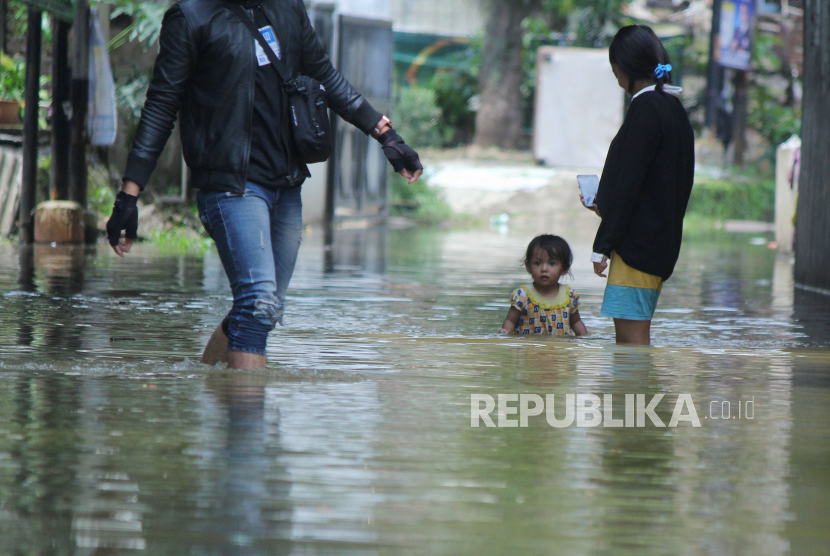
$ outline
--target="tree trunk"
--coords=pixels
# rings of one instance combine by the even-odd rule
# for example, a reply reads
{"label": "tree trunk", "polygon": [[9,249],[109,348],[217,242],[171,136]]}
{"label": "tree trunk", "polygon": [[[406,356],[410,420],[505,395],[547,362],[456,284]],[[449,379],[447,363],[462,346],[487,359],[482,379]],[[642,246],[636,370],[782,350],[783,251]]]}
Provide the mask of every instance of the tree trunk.
{"label": "tree trunk", "polygon": [[484,147],[495,146],[508,149],[517,149],[523,147],[521,97],[520,87],[522,79],[522,32],[521,23],[526,14],[525,2],[517,2],[513,0],[489,0],[489,15],[483,47],[480,75],[480,105],[476,118],[475,144]]}
{"label": "tree trunk", "polygon": [[802,140],[802,168],[800,177],[796,227],[796,247],[795,280],[798,284],[830,291],[830,202],[830,124],[830,4],[825,0],[807,0],[805,5],[804,34],[805,47]]}

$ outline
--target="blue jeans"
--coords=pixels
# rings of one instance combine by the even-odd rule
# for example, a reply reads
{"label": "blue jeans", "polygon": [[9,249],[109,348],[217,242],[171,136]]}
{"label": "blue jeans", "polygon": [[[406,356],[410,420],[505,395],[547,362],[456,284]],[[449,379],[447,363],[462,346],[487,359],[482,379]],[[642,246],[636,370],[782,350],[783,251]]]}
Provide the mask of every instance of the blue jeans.
{"label": "blue jeans", "polygon": [[268,334],[282,319],[286,291],[294,269],[300,244],[302,231],[302,213],[301,186],[271,190],[249,182],[243,194],[207,190],[200,190],[197,199],[199,214],[204,227],[215,243],[233,294],[233,307],[223,323],[223,328],[228,338],[228,350],[246,352],[264,355]]}

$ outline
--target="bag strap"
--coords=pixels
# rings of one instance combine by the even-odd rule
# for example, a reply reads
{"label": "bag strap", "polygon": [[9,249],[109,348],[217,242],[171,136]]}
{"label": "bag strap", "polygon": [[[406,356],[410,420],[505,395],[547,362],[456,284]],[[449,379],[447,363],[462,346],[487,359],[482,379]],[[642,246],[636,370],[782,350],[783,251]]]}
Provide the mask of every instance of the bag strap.
{"label": "bag strap", "polygon": [[[246,12],[240,5],[234,3],[229,5],[230,10],[237,16],[248,29],[261,46],[269,60],[276,70],[286,85],[293,80],[284,64],[279,60],[270,46],[255,25],[253,21]],[[285,46],[281,44],[280,46],[285,52]]]}

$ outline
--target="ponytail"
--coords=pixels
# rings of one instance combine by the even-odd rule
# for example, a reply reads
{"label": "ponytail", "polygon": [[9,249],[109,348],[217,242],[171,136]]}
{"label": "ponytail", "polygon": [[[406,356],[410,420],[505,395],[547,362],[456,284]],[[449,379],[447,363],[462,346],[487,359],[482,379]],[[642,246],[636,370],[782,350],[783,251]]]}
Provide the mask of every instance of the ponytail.
{"label": "ponytail", "polygon": [[644,79],[652,81],[656,84],[656,90],[662,93],[664,85],[672,83],[672,68],[669,56],[664,46],[651,28],[643,25],[630,25],[620,29],[614,38],[609,49],[610,62],[616,65],[630,78],[632,85],[634,81]]}

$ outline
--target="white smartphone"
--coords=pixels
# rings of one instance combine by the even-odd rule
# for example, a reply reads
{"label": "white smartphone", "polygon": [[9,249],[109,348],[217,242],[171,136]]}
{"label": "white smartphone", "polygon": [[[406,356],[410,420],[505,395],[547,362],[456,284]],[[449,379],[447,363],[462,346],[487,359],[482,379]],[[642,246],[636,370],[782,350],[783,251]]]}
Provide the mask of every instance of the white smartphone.
{"label": "white smartphone", "polygon": [[597,175],[578,175],[577,178],[584,201],[584,205],[588,208],[592,208],[594,204],[599,186],[599,179]]}

